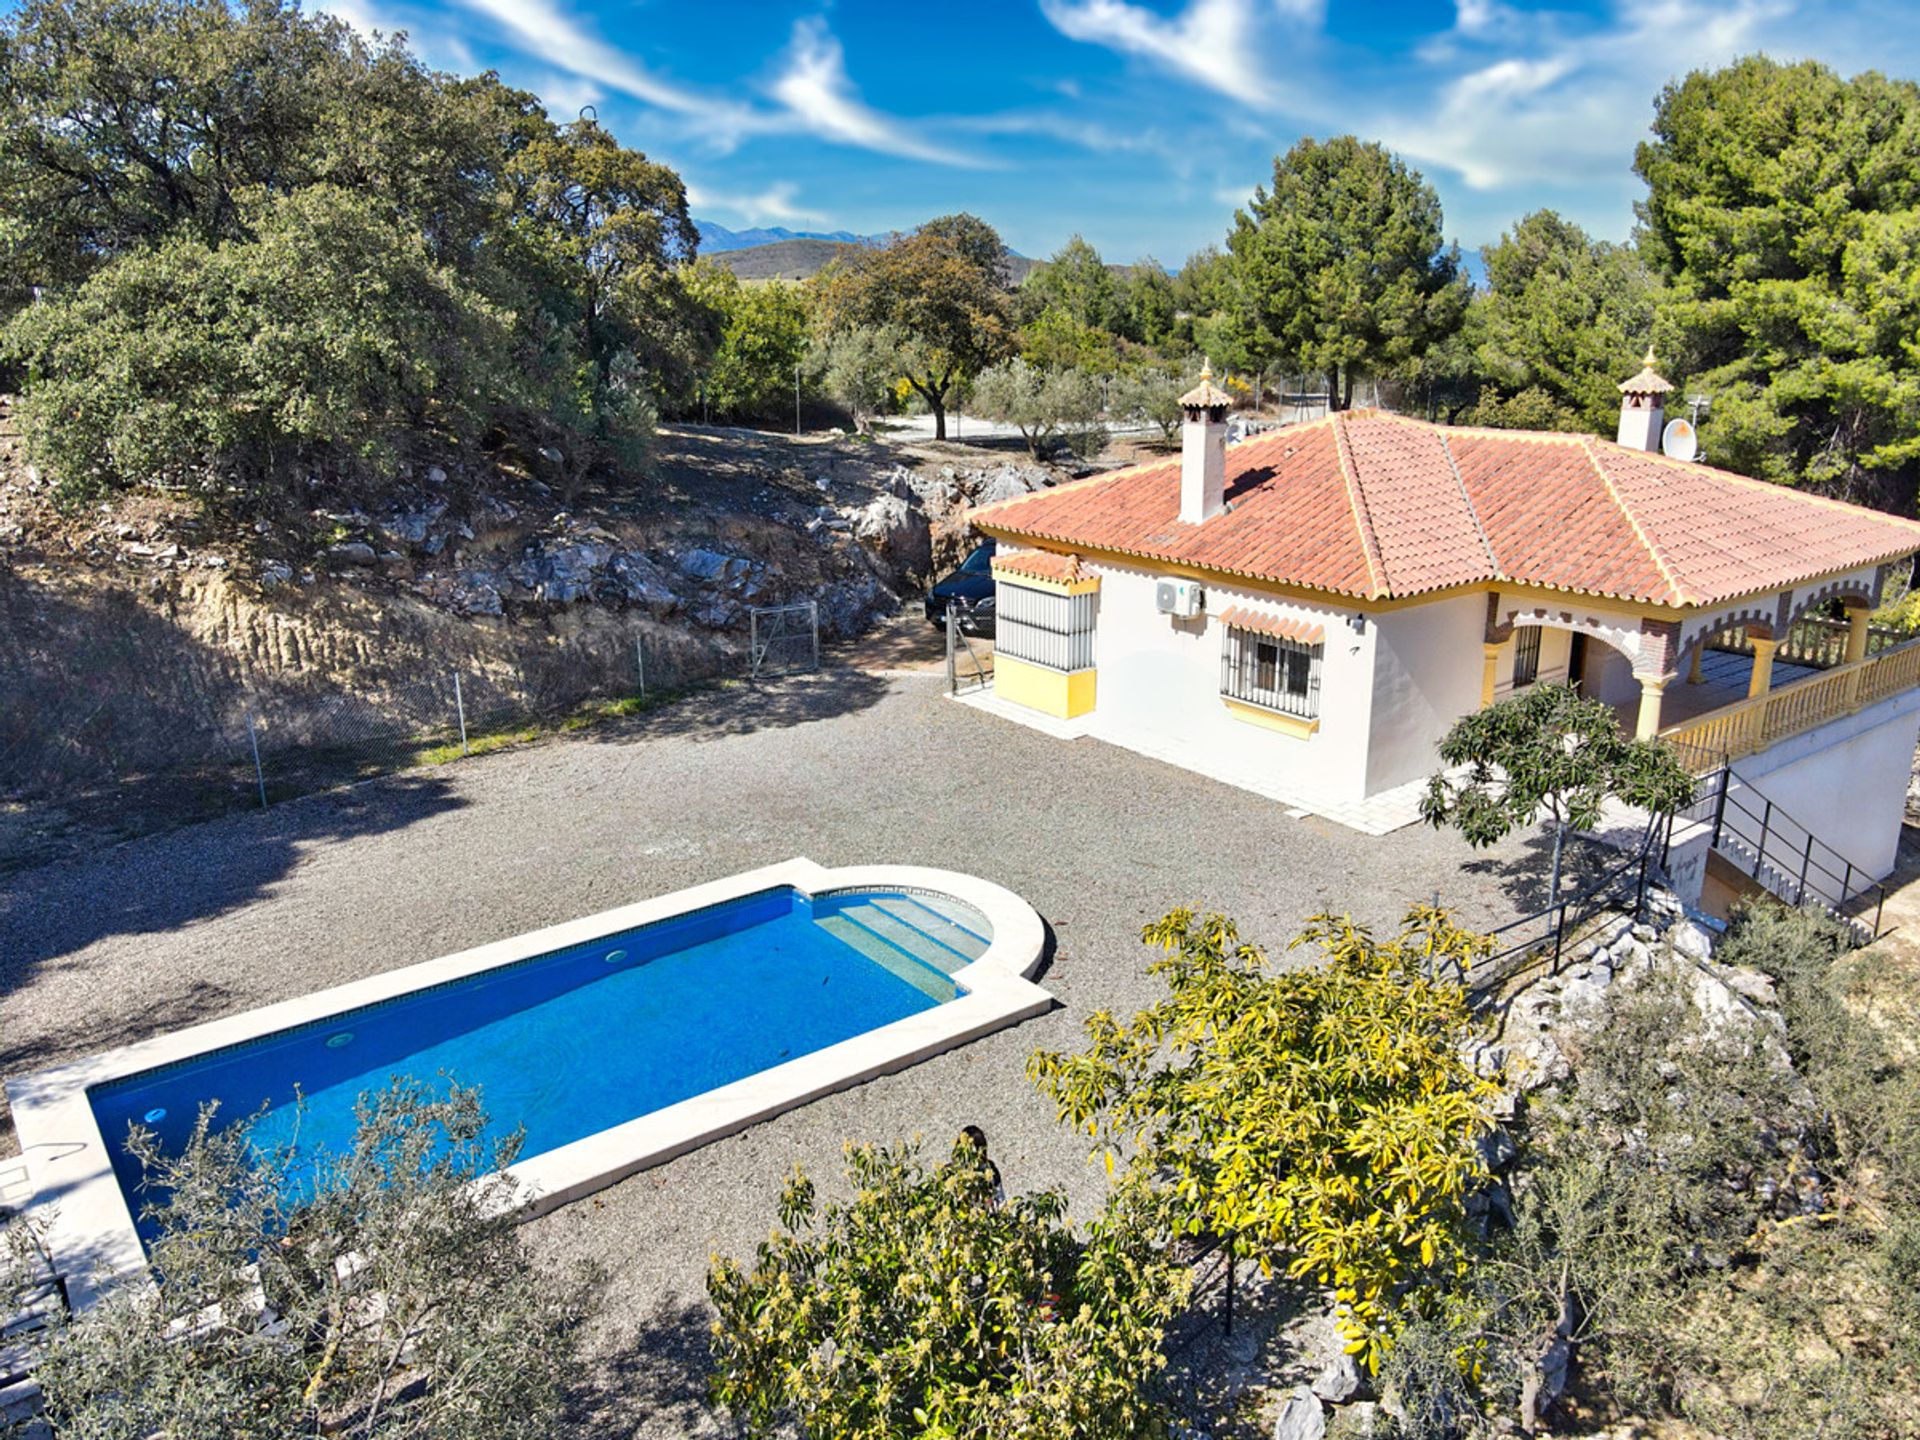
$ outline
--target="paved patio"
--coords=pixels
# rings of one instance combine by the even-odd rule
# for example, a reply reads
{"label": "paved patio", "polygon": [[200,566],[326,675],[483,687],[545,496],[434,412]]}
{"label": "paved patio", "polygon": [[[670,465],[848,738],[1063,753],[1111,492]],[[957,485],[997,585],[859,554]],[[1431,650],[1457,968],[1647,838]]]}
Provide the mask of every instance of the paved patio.
{"label": "paved patio", "polygon": [[[1049,920],[1057,947],[1040,980],[1062,1003],[1055,1013],[786,1115],[634,1178],[533,1224],[529,1233],[554,1256],[594,1256],[608,1269],[607,1319],[582,1434],[717,1434],[703,1404],[708,1255],[749,1253],[771,1226],[780,1182],[795,1161],[830,1179],[846,1139],[922,1136],[941,1149],[964,1123],[982,1124],[1010,1187],[1064,1186],[1084,1214],[1105,1182],[1022,1077],[1033,1048],[1074,1046],[1086,1015],[1103,1006],[1125,1014],[1154,997],[1138,927],[1178,903],[1236,915],[1245,934],[1279,948],[1316,909],[1346,910],[1381,927],[1435,894],[1477,924],[1509,919],[1537,881],[1536,841],[1475,855],[1457,837],[1414,826],[1376,839],[1108,744],[1061,742],[951,702],[936,676],[891,677],[845,669],[760,689],[729,689],[620,725],[140,840],[86,859],[0,879],[0,1075],[37,1069],[162,1030],[251,1007],[798,854],[832,865],[895,860],[968,870],[1015,889]],[[0,1156],[15,1149],[0,1112]]]}

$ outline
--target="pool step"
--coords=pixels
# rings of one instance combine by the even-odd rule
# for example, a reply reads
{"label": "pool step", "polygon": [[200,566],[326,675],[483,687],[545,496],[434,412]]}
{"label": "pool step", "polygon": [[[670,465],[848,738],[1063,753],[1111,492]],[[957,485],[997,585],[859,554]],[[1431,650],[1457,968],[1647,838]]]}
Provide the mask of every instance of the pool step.
{"label": "pool step", "polygon": [[926,935],[970,961],[985,953],[988,943],[984,938],[936,910],[915,896],[874,897],[870,903],[890,916],[917,931]]}
{"label": "pool step", "polygon": [[991,926],[984,916],[972,907],[954,899],[936,894],[916,892],[904,897],[913,904],[938,916],[974,937],[984,946],[990,943],[992,936]]}
{"label": "pool step", "polygon": [[830,914],[816,919],[813,923],[939,1004],[956,998],[958,988],[943,969],[908,953],[846,914]]}
{"label": "pool step", "polygon": [[846,907],[840,913],[912,956],[949,975],[964,967],[971,959],[948,944],[866,900]]}

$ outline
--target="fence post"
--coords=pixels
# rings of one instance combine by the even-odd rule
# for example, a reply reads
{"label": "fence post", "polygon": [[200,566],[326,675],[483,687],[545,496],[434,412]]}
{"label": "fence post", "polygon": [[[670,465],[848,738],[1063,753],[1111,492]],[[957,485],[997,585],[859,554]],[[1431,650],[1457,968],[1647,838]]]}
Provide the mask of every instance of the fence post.
{"label": "fence post", "polygon": [[1723,763],[1719,775],[1720,782],[1716,799],[1712,832],[1709,843],[1711,848],[1718,848],[1720,844],[1731,775],[1730,764]]}
{"label": "fence post", "polygon": [[812,644],[812,669],[817,672],[820,667],[820,652],[818,614],[818,599],[808,601]]}
{"label": "fence post", "polygon": [[1771,820],[1772,802],[1766,801],[1763,812],[1763,822],[1756,853],[1756,867],[1755,878],[1764,880],[1760,875],[1760,869],[1766,864],[1765,849],[1769,836]]}
{"label": "fence post", "polygon": [[1235,1281],[1235,1253],[1233,1240],[1229,1237],[1226,1241],[1226,1277],[1223,1333],[1231,1335],[1232,1331]]}
{"label": "fence post", "polygon": [[1810,866],[1811,854],[1815,838],[1809,830],[1803,858],[1803,864],[1800,874],[1796,896],[1796,904],[1804,904],[1807,877]]}
{"label": "fence post", "polygon": [[953,605],[949,602],[945,614],[945,635],[946,661],[950,695],[957,694],[956,654],[955,637],[955,622]]}
{"label": "fence post", "polygon": [[635,643],[636,675],[638,694],[639,698],[644,700],[646,696],[646,687],[644,653],[644,637],[636,636]]}
{"label": "fence post", "polygon": [[460,672],[456,670],[453,675],[457,712],[463,756],[469,755],[470,751]]}
{"label": "fence post", "polygon": [[758,678],[760,663],[758,629],[759,631],[759,612],[757,608],[750,608],[750,646],[749,650],[750,670],[750,678]]}
{"label": "fence post", "polygon": [[247,717],[250,745],[262,809],[268,808],[267,792],[264,783],[264,776],[257,739],[257,732],[254,714],[250,708]]}

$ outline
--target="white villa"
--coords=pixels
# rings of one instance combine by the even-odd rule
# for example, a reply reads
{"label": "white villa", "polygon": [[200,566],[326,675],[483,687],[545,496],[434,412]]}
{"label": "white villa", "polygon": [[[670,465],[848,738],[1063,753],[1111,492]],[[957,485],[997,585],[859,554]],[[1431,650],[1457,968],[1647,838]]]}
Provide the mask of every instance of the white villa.
{"label": "white villa", "polygon": [[1228,397],[1206,378],[1187,396],[1180,458],[1096,476],[977,509],[973,525],[996,540],[997,657],[989,706],[1063,735],[1089,735],[1254,788],[1348,823],[1379,831],[1411,819],[1420,783],[1436,766],[1436,743],[1458,717],[1535,681],[1565,678],[1617,706],[1628,729],[1676,742],[1703,771],[1731,758],[1750,798],[1763,796],[1844,857],[1851,878],[1892,869],[1920,716],[1920,650],[1869,632],[1868,613],[1920,549],[1920,524],[1659,454],[1665,391],[1651,357],[1626,383],[1618,438],[1439,426],[1376,411],[1343,412],[1227,445]]}

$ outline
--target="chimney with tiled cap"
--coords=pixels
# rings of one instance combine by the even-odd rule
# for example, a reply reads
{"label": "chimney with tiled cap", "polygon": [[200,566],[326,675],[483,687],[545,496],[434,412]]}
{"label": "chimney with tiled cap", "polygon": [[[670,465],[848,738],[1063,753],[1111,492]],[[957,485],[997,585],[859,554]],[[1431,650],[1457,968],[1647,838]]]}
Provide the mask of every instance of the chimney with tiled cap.
{"label": "chimney with tiled cap", "polygon": [[1660,447],[1663,425],[1664,396],[1673,389],[1673,385],[1655,371],[1655,356],[1651,344],[1646,353],[1641,371],[1618,386],[1623,398],[1617,440],[1621,446],[1656,452]]}
{"label": "chimney with tiled cap", "polygon": [[1197,525],[1224,510],[1225,454],[1227,433],[1226,416],[1232,401],[1230,395],[1213,385],[1210,361],[1204,365],[1198,386],[1178,399],[1183,415],[1179,520]]}

